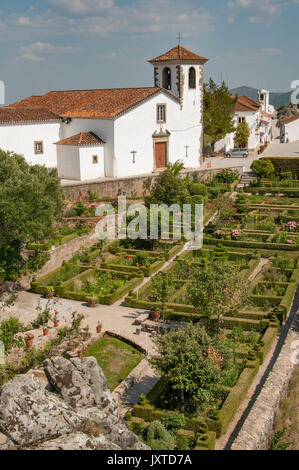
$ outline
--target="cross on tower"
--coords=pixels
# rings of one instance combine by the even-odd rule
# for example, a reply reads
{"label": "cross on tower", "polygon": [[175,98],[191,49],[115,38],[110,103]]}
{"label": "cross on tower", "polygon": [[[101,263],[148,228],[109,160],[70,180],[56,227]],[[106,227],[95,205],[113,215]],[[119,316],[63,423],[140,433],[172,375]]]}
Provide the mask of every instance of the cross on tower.
{"label": "cross on tower", "polygon": [[177,37],[178,41],[178,45],[180,45],[181,41],[181,40],[183,37],[182,38],[180,31]]}

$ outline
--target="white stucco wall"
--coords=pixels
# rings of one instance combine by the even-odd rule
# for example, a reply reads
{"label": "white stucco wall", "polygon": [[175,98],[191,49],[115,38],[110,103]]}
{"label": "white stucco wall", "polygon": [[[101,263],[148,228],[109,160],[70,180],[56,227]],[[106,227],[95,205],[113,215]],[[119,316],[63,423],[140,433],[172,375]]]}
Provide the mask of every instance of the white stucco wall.
{"label": "white stucco wall", "polygon": [[58,177],[62,179],[81,180],[80,158],[79,151],[79,147],[66,145],[57,145],[57,159]]}
{"label": "white stucco wall", "polygon": [[[104,145],[99,146],[89,147],[79,147],[80,163],[80,177],[81,181],[94,179],[106,176],[105,175],[104,148]],[[93,156],[98,156],[98,163],[94,164],[93,161]]]}
{"label": "white stucco wall", "polygon": [[[170,132],[169,141],[169,161],[173,163],[178,160],[182,160],[185,167],[199,167],[200,128],[197,126],[187,126],[194,121],[186,121],[180,108],[180,104],[162,91],[159,94],[118,118],[115,122],[115,154],[117,165],[117,172],[115,176],[120,177],[128,175],[134,175],[151,173],[154,168],[154,148],[153,135],[155,131],[166,130]],[[156,108],[157,104],[166,104],[166,124],[159,124],[156,121]],[[132,151],[136,151],[136,162],[134,165]],[[185,145],[189,146],[187,159]]]}
{"label": "white stucco wall", "polygon": [[[254,112],[237,111],[234,116],[235,128],[239,125],[239,118],[244,117],[249,125],[250,132],[250,136],[248,142],[248,149],[256,149],[259,143],[263,143],[270,140],[271,128],[271,119],[268,119],[263,116],[263,120],[268,120],[269,124],[266,126],[262,125],[257,132],[256,130],[261,120],[261,115],[260,111]],[[228,151],[234,148],[234,133],[230,133],[225,136],[225,138],[217,142],[215,146],[215,151],[219,152],[222,151]],[[264,135],[260,135],[261,131],[266,133]]]}
{"label": "white stucco wall", "polygon": [[73,118],[69,124],[62,123],[62,132],[63,136],[62,139],[68,138],[81,132],[86,132],[90,131],[95,133],[99,137],[106,142],[104,149],[105,169],[105,176],[110,177],[114,177],[114,167],[116,164],[114,158],[114,120],[92,119]]}
{"label": "white stucco wall", "polygon": [[[134,175],[150,173],[154,168],[154,150],[153,133],[161,130],[170,132],[168,154],[168,161],[173,163],[178,160],[182,160],[185,168],[198,168],[200,164],[200,158],[202,131],[202,89],[201,85],[203,70],[202,66],[192,65],[196,71],[196,89],[189,89],[188,77],[190,65],[184,65],[181,72],[183,81],[182,91],[183,95],[182,106],[161,89],[161,93],[121,116],[115,122],[115,155],[117,163],[117,171],[115,176],[120,177],[128,175]],[[160,124],[156,123],[156,110],[157,104],[166,104],[166,124]],[[170,65],[172,82],[172,92],[178,94],[176,82],[177,73],[176,65]],[[165,66],[158,66],[158,80],[162,82],[162,72]],[[134,165],[131,151],[136,151],[136,162]],[[188,146],[188,156],[186,157],[186,146]]]}
{"label": "white stucco wall", "polygon": [[[53,144],[61,139],[60,128],[60,121],[55,122],[31,123],[7,124],[0,124],[0,148],[6,151],[12,151],[23,156],[29,164],[37,164],[44,165],[49,168],[57,166],[57,162],[56,145]],[[34,142],[37,141],[43,141],[43,147],[44,153],[42,154],[35,155]]]}
{"label": "white stucco wall", "polygon": [[284,129],[285,138],[284,136],[284,142],[293,142],[299,140],[299,119],[287,124],[285,124]]}

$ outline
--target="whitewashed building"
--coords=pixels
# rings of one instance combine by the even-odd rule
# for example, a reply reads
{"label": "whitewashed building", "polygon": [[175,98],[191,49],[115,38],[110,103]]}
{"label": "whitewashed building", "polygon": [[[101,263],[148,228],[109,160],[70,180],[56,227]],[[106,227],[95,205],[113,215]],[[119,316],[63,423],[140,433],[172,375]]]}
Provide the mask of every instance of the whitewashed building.
{"label": "whitewashed building", "polygon": [[[272,140],[272,121],[274,110],[273,106],[269,104],[269,92],[263,89],[259,94],[259,101],[256,101],[244,95],[238,97],[235,107],[234,118],[235,129],[241,121],[246,120],[250,130],[250,135],[248,141],[248,149],[254,151],[261,145]],[[235,142],[235,136],[234,132],[228,134],[221,140],[216,143],[215,148],[215,152],[228,151],[236,147]]]}
{"label": "whitewashed building", "polygon": [[289,118],[284,121],[281,127],[281,130],[280,139],[282,143],[291,143],[297,141],[299,141],[299,115],[296,115]]}
{"label": "whitewashed building", "polygon": [[154,87],[117,89],[53,91],[41,96],[33,96],[6,107],[0,108],[0,147],[23,155],[30,164],[38,163],[51,167],[57,167],[60,178],[75,180],[87,180],[105,177],[123,177],[150,173],[166,167],[167,163],[182,160],[186,168],[199,168],[202,156],[203,126],[203,88],[204,66],[208,59],[189,51],[181,46],[177,46],[166,53],[149,61],[154,67]]}

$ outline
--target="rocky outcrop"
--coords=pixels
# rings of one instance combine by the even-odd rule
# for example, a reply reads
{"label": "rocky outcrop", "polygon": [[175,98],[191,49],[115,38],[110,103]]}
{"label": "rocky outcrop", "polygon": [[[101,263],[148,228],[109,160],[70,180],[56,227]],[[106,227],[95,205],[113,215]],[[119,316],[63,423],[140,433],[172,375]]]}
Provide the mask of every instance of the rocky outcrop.
{"label": "rocky outcrop", "polygon": [[45,361],[44,366],[46,375],[49,382],[46,388],[41,385],[33,375],[19,375],[2,387],[0,393],[0,449],[16,448],[49,450],[53,449],[70,450],[144,450],[148,448],[127,427],[125,423],[118,414],[104,375],[95,358],[90,357],[82,360],[78,358],[70,360],[60,357],[55,357]]}

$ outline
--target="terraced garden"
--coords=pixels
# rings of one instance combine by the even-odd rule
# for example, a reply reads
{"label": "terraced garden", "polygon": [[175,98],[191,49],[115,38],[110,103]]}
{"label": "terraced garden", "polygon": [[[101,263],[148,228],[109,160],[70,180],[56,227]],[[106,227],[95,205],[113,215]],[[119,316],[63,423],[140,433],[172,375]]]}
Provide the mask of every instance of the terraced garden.
{"label": "terraced garden", "polygon": [[152,421],[168,422],[170,413],[181,416],[183,425],[176,433],[176,440],[183,438],[184,448],[198,450],[213,449],[217,438],[225,434],[228,427],[247,392],[260,366],[264,361],[276,337],[280,326],[285,320],[290,310],[299,282],[299,216],[299,199],[285,197],[285,190],[282,197],[281,192],[273,197],[269,195],[253,195],[240,193],[232,207],[224,213],[220,211],[216,220],[206,228],[203,248],[196,252],[184,251],[165,271],[168,282],[167,296],[163,298],[160,294],[158,276],[154,277],[135,292],[131,292],[126,299],[127,306],[151,309],[161,309],[164,319],[202,324],[210,327],[211,321],[217,326],[218,318],[216,314],[208,319],[204,311],[194,305],[190,293],[190,286],[194,270],[205,267],[222,259],[228,260],[232,270],[237,270],[241,273],[244,283],[250,286],[249,294],[241,308],[230,312],[221,318],[221,339],[234,353],[236,368],[234,373],[227,382],[221,385],[217,401],[210,406],[200,407],[196,406],[196,400],[182,402],[178,390],[174,389],[168,379],[162,378],[147,396],[141,396],[139,402],[134,408],[134,417],[128,416],[129,427],[142,436]]}

